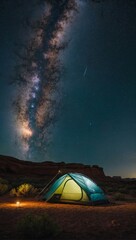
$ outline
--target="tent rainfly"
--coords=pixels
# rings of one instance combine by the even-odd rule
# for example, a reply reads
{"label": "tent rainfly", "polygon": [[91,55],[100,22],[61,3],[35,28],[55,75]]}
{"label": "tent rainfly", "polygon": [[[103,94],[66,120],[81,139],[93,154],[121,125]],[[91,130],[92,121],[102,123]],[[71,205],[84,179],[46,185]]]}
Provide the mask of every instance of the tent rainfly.
{"label": "tent rainfly", "polygon": [[95,184],[92,180],[82,174],[76,173],[68,173],[62,176],[54,182],[43,196],[43,200],[45,200],[48,202],[54,202],[73,203],[88,204],[93,205],[105,203],[108,203],[108,200],[104,193],[102,189]]}

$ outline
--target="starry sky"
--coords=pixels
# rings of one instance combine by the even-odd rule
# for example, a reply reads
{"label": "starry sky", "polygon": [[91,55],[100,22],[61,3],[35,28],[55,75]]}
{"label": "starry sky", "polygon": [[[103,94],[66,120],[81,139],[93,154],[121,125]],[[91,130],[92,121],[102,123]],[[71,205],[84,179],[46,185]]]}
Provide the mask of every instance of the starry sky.
{"label": "starry sky", "polygon": [[0,39],[0,122],[1,129],[0,140],[0,154],[13,156],[23,160],[40,161],[72,162],[102,166],[107,175],[120,175],[124,177],[136,177],[136,70],[135,66],[136,60],[136,6],[135,1],[122,0],[116,1],[110,0],[95,1],[89,0],[61,0],[57,1],[37,0],[24,1],[18,0],[11,1],[6,0],[0,2],[0,26],[1,30]]}

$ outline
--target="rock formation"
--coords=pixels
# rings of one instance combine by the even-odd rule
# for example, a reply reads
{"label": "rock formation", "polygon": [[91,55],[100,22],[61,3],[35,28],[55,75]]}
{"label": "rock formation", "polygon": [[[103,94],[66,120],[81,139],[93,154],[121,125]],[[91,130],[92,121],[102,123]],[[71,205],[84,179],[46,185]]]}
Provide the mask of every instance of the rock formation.
{"label": "rock formation", "polygon": [[89,165],[85,165],[80,163],[76,163],[52,162],[43,162],[39,163],[27,161],[23,161],[12,157],[0,155],[0,177],[5,177],[10,179],[13,178],[23,177],[42,178],[50,178],[50,179],[56,175],[59,170],[62,174],[70,172],[77,172],[82,173],[95,180],[102,181],[106,180],[107,178],[104,173],[102,168],[96,165],[91,166]]}

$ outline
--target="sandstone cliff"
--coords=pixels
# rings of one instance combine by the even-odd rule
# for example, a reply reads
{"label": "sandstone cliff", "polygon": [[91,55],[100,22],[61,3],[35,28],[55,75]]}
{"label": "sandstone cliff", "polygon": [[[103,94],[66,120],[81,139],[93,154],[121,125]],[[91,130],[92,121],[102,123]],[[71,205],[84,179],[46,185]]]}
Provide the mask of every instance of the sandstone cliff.
{"label": "sandstone cliff", "polygon": [[63,173],[73,172],[77,172],[82,173],[95,180],[102,181],[106,180],[107,178],[104,173],[102,168],[98,166],[94,165],[93,166],[75,163],[53,162],[44,162],[38,163],[27,161],[22,161],[13,157],[5,156],[0,155],[0,177],[17,178],[21,176],[22,177],[43,178],[43,177],[47,178],[51,178],[54,177],[59,170]]}

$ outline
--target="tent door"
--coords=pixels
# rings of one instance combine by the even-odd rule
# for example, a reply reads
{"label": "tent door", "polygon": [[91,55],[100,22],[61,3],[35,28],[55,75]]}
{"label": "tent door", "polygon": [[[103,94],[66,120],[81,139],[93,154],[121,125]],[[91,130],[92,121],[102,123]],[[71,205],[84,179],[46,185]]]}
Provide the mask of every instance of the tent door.
{"label": "tent door", "polygon": [[82,199],[82,195],[83,195],[81,187],[72,179],[71,179],[67,180],[67,181],[64,186],[61,197],[61,200],[67,200],[76,201],[80,201]]}

